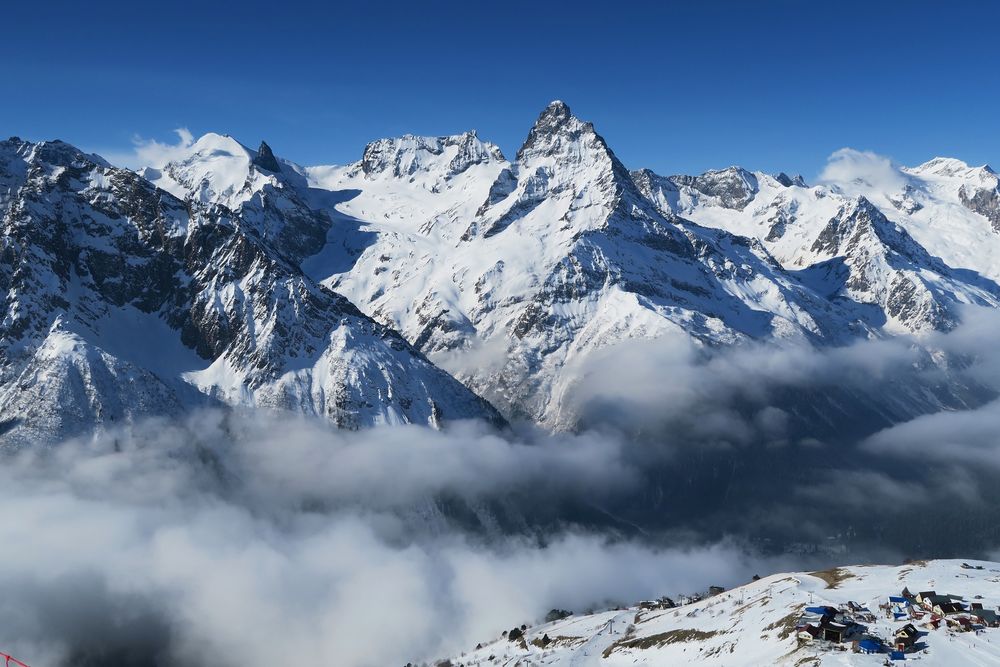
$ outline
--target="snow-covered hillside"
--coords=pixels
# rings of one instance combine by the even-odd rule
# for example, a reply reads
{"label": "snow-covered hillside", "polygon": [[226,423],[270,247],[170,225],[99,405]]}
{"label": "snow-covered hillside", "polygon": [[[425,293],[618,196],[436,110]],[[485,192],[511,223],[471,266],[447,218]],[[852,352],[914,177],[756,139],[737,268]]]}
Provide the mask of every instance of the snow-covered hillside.
{"label": "snow-covered hillside", "polygon": [[[661,600],[599,613],[577,615],[525,628],[522,637],[492,637],[449,660],[453,667],[500,665],[644,665],[650,667],[682,665],[714,665],[730,667],[768,665],[883,665],[896,645],[896,634],[909,623],[917,629],[916,643],[904,653],[906,660],[923,665],[1000,665],[1000,628],[988,627],[977,631],[976,610],[939,615],[916,603],[889,602],[889,596],[900,597],[905,588],[912,593],[929,592],[964,600],[962,606],[970,610],[974,603],[995,615],[1000,599],[1000,562],[942,560],[917,562],[901,566],[852,566],[811,573],[776,574],[695,602],[667,608]],[[857,622],[839,643],[800,633],[796,626],[819,625],[820,607],[831,607],[842,622],[826,621],[831,628]],[[875,655],[855,651],[854,641],[867,638],[874,643],[884,639],[887,648]],[[523,619],[512,619],[512,629],[519,629]]]}
{"label": "snow-covered hillside", "polygon": [[[578,417],[568,396],[593,355],[625,341],[676,338],[709,347],[747,342],[841,344],[861,338],[949,329],[957,323],[961,304],[1000,305],[1000,287],[987,276],[975,274],[958,249],[950,253],[922,246],[920,229],[887,217],[874,200],[824,187],[810,188],[800,179],[729,169],[697,176],[660,177],[648,171],[628,172],[592,125],[575,117],[561,101],[544,109],[512,162],[473,132],[447,137],[404,137],[371,142],[359,162],[343,167],[302,167],[270,157],[279,171],[261,170],[252,151],[214,134],[195,142],[187,156],[143,174],[190,202],[224,204],[258,225],[261,235],[273,239],[301,227],[298,243],[276,243],[314,279],[347,297],[371,317],[401,332],[408,341],[507,413],[558,428],[572,426]],[[933,177],[967,179],[965,216],[991,212],[989,172]],[[315,230],[329,227],[324,245],[315,252]],[[911,196],[939,197],[928,187]]]}
{"label": "snow-covered hillside", "polygon": [[[236,216],[222,205],[193,206],[129,172],[60,142],[32,143],[14,139],[0,143],[0,195],[3,320],[0,324],[0,415],[7,442],[58,439],[96,426],[149,414],[175,414],[195,406],[221,403],[289,409],[324,416],[347,427],[406,422],[436,424],[445,419],[479,417],[497,421],[497,412],[447,374],[430,363],[395,332],[370,320],[341,296],[310,281],[291,260],[301,239],[298,217],[266,217],[271,202],[264,192],[260,218]],[[286,226],[272,238],[263,227],[274,218]]]}

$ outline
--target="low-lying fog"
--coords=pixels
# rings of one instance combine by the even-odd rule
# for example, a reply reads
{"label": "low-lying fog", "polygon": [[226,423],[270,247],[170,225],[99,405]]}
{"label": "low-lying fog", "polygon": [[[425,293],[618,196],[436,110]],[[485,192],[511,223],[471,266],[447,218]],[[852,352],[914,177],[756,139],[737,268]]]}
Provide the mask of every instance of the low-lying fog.
{"label": "low-lying fog", "polygon": [[580,382],[568,400],[582,424],[576,433],[551,435],[519,424],[502,433],[474,423],[453,424],[442,432],[412,426],[341,433],[318,421],[271,414],[203,411],[181,422],[154,420],[47,448],[23,448],[0,465],[0,542],[0,648],[34,665],[391,665],[440,657],[482,642],[516,624],[538,622],[551,607],[576,610],[741,583],[756,573],[906,557],[989,556],[1000,541],[997,485],[1000,375],[996,314],[969,311],[964,325],[947,335],[866,343],[835,350],[746,348],[707,355],[685,343],[638,343],[616,347],[579,370]]}

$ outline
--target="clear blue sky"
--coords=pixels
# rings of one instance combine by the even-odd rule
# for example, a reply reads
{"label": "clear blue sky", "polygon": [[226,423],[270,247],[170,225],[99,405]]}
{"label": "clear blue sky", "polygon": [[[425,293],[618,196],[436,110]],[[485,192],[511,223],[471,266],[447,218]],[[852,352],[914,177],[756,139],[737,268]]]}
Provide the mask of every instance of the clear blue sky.
{"label": "clear blue sky", "polygon": [[36,0],[5,5],[0,67],[5,95],[0,107],[0,134],[35,139],[62,138],[92,151],[126,151],[135,136],[168,140],[174,127],[228,133],[253,146],[264,137],[278,154],[306,164],[353,162],[370,139],[407,133],[450,134],[474,127],[512,156],[542,107],[552,99],[564,99],[579,117],[592,120],[628,167],[647,166],[664,173],[695,172],[731,164],[816,175],[831,152],[845,146],[876,151],[913,164],[943,153],[975,163],[1000,163],[1000,2],[953,0],[947,2],[831,1],[655,2],[413,2],[300,3],[290,0],[233,3],[199,2],[43,2]]}

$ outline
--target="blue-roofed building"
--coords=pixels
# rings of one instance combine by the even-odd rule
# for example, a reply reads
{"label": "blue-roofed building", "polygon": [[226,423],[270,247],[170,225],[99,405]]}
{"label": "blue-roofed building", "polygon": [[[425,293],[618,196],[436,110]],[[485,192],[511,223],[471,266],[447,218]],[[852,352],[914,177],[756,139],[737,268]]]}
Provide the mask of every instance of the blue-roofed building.
{"label": "blue-roofed building", "polygon": [[804,608],[806,612],[816,614],[823,616],[831,616],[835,615],[838,611],[834,608],[829,606],[812,606]]}
{"label": "blue-roofed building", "polygon": [[879,640],[871,638],[867,638],[859,641],[858,644],[858,652],[866,654],[876,654],[882,652],[883,646]]}

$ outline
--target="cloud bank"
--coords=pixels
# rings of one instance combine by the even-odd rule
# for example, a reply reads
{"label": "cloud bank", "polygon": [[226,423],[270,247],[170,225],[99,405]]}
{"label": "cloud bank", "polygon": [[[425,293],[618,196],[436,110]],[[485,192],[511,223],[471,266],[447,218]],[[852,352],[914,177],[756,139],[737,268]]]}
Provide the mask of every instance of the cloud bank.
{"label": "cloud bank", "polygon": [[47,450],[21,452],[0,470],[8,500],[0,508],[0,541],[9,546],[0,553],[0,647],[34,664],[276,665],[293,664],[387,665],[432,658],[496,636],[499,628],[537,621],[552,606],[580,610],[595,604],[735,583],[768,566],[732,546],[660,547],[575,529],[494,540],[460,530],[434,500],[446,496],[474,503],[505,490],[548,484],[537,500],[553,494],[599,494],[633,481],[616,443],[590,437],[552,439],[537,443],[502,438],[469,424],[444,434],[421,428],[390,428],[347,434],[307,420],[206,412],[182,423],[155,421]]}
{"label": "cloud bank", "polygon": [[[493,638],[511,625],[536,622],[554,607],[583,611],[591,607],[737,584],[758,573],[819,567],[849,560],[897,560],[965,549],[987,552],[998,520],[995,475],[1000,462],[992,435],[1000,425],[1000,403],[990,400],[1000,385],[1000,360],[995,351],[998,314],[970,309],[962,326],[948,334],[862,343],[838,349],[748,347],[710,352],[682,342],[632,343],[609,348],[578,369],[580,380],[565,397],[584,419],[580,433],[548,435],[527,428],[500,433],[476,423],[454,424],[444,432],[405,426],[344,433],[317,421],[287,415],[207,411],[181,421],[151,420],[48,448],[22,450],[0,465],[6,500],[0,508],[0,648],[34,665],[386,665],[434,659]],[[915,542],[904,520],[917,512],[922,520],[918,538],[941,535],[941,543]]]}

